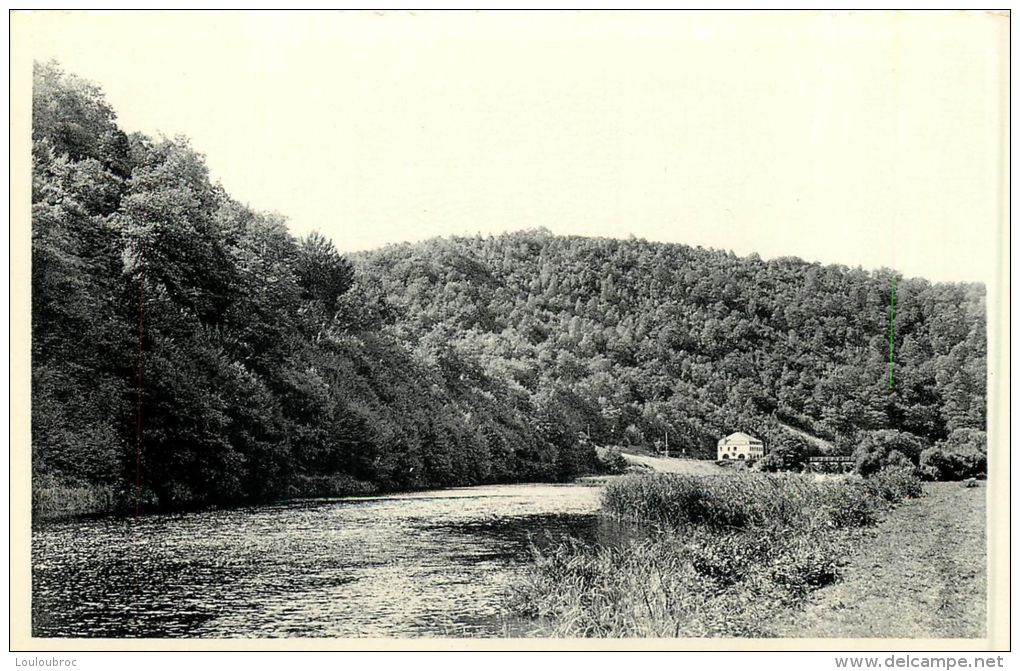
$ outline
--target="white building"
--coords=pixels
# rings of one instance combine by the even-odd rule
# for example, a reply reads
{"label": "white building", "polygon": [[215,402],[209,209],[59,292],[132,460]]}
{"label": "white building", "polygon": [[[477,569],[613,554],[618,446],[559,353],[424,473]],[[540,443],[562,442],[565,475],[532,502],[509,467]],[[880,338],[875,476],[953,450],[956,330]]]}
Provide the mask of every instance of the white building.
{"label": "white building", "polygon": [[764,456],[764,446],[762,441],[744,433],[738,432],[718,440],[718,460],[755,460]]}

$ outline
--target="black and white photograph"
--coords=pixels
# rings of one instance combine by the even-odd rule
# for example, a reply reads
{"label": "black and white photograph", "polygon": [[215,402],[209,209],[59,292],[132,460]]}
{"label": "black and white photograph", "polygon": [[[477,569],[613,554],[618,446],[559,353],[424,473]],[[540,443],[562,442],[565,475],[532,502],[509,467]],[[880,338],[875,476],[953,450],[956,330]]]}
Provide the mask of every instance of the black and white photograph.
{"label": "black and white photograph", "polygon": [[12,389],[12,417],[25,419],[11,445],[12,649],[67,649],[96,642],[135,649],[177,640],[215,648],[269,640],[281,650],[313,641],[416,648],[587,646],[597,639],[656,642],[660,649],[939,649],[1009,649],[1009,175],[1009,12],[620,12],[314,11],[43,11],[12,12],[12,283],[24,385]]}

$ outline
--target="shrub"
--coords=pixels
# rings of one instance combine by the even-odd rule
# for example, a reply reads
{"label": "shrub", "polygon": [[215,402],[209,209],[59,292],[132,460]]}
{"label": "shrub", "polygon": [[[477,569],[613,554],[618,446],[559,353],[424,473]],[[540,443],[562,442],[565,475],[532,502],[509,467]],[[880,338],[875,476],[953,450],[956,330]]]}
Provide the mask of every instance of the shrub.
{"label": "shrub", "polygon": [[799,445],[784,445],[773,448],[761,459],[756,462],[756,470],[764,472],[798,471],[802,469],[808,458],[808,452]]}
{"label": "shrub", "polygon": [[868,432],[854,452],[856,463],[857,472],[866,477],[880,470],[885,466],[911,464],[915,466],[919,463],[920,456],[925,447],[924,442],[919,438],[911,434],[894,430],[881,430]]}
{"label": "shrub", "polygon": [[786,535],[782,543],[777,543],[773,552],[767,557],[769,574],[772,581],[794,592],[793,596],[804,596],[810,591],[833,583],[838,579],[839,562],[835,553],[840,547],[838,541],[831,535],[821,532],[815,532],[810,534],[796,534]]}
{"label": "shrub", "polygon": [[835,528],[850,528],[871,526],[877,522],[877,514],[880,507],[880,499],[876,498],[869,490],[860,483],[849,481],[842,481],[839,486],[832,486],[823,504],[829,525]]}
{"label": "shrub", "polygon": [[864,480],[863,485],[873,495],[891,503],[897,503],[907,498],[917,498],[923,496],[923,489],[921,481],[917,474],[917,470],[911,465],[898,465],[885,467]]}
{"label": "shrub", "polygon": [[596,453],[597,463],[600,472],[606,474],[619,474],[623,473],[627,470],[628,464],[618,447],[596,447]]}
{"label": "shrub", "polygon": [[[134,509],[134,501],[129,499],[132,493],[116,490],[112,487],[94,486],[68,486],[53,485],[42,487],[32,487],[32,518],[34,522],[50,519],[56,519],[101,514]],[[151,493],[145,490],[142,494],[142,502],[150,506]]]}
{"label": "shrub", "polygon": [[916,463],[913,462],[900,451],[894,449],[888,453],[880,470],[891,469],[906,469],[912,471],[916,470]]}
{"label": "shrub", "polygon": [[555,460],[555,467],[557,479],[564,482],[568,482],[580,476],[590,475],[598,472],[599,465],[594,446],[586,441],[576,441],[571,443],[560,444]]}
{"label": "shrub", "polygon": [[926,450],[921,454],[920,467],[922,476],[930,480],[959,480],[971,477],[981,477],[987,473],[987,439],[984,431],[969,429],[957,429],[945,440]]}
{"label": "shrub", "polygon": [[345,474],[330,475],[310,476],[305,475],[296,477],[288,495],[294,498],[327,498],[353,496],[365,496],[372,495],[378,492],[379,488],[373,483],[362,481]]}

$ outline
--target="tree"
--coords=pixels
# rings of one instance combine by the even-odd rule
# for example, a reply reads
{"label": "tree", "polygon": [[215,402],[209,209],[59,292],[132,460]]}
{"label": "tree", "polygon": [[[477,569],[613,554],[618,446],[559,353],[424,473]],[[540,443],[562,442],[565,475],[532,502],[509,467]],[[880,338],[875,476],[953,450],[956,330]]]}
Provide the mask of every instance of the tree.
{"label": "tree", "polygon": [[54,61],[44,63],[33,63],[32,139],[34,151],[52,150],[55,156],[67,156],[69,160],[76,162],[92,159],[98,160],[123,178],[130,173],[126,162],[127,138],[115,124],[116,116],[99,87],[72,74],[65,74]]}
{"label": "tree", "polygon": [[33,477],[54,485],[123,487],[122,470],[127,461],[130,443],[124,430],[131,415],[129,375],[134,371],[129,313],[121,304],[119,231],[109,215],[118,208],[124,189],[123,179],[110,168],[124,155],[108,156],[102,140],[116,135],[112,112],[97,89],[74,77],[63,74],[55,64],[35,65],[33,93],[32,278],[32,393]]}
{"label": "tree", "polygon": [[756,463],[758,469],[765,472],[788,471],[801,471],[808,458],[808,452],[800,442],[793,442],[770,448],[769,452]]}
{"label": "tree", "polygon": [[332,243],[318,232],[312,232],[299,242],[296,271],[306,299],[320,301],[327,311],[335,310],[340,297],[350,289],[353,283],[353,269],[350,263],[337,252]]}

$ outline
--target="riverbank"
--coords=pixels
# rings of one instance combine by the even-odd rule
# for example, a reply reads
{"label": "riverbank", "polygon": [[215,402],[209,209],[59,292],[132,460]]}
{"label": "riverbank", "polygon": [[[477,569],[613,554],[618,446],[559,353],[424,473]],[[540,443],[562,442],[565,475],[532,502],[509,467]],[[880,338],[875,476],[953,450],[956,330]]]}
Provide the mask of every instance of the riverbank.
{"label": "riverbank", "polygon": [[108,486],[97,485],[63,486],[52,485],[32,488],[32,522],[68,519],[79,517],[89,517],[115,514],[125,511],[132,505],[126,493]]}
{"label": "riverbank", "polygon": [[569,541],[537,555],[533,565],[511,589],[507,610],[534,623],[531,635],[543,637],[775,637],[774,625],[780,617],[797,611],[812,593],[840,580],[845,562],[871,529],[902,501],[921,494],[920,482],[906,471],[892,471],[866,480],[813,478],[804,476],[733,473],[724,477],[663,474],[626,476],[607,485],[602,494],[602,511],[657,531],[651,539],[612,548]]}
{"label": "riverbank", "polygon": [[161,505],[153,491],[143,488],[138,502],[130,490],[101,485],[51,485],[32,488],[32,523],[37,524],[111,516],[127,516],[210,511],[277,505],[310,501],[329,501],[362,500],[374,497],[408,495],[455,490],[474,487],[577,484],[583,486],[599,486],[617,476],[592,475],[578,478],[573,484],[553,481],[524,483],[489,483],[458,486],[384,490],[373,484],[344,476],[325,478],[301,478],[287,495],[276,499],[243,501],[224,503],[197,503]]}
{"label": "riverbank", "polygon": [[[131,488],[116,488],[106,485],[68,485],[49,483],[32,487],[32,518],[34,523],[117,515],[135,515],[136,501]],[[161,505],[154,493],[146,487],[142,489],[138,509],[143,514],[207,510],[256,505],[268,505],[297,500],[332,500],[379,495],[405,494],[444,489],[435,488],[384,490],[373,484],[345,476],[303,477],[296,480],[288,495],[278,499],[262,501],[240,501],[230,505],[218,504]],[[629,472],[648,472],[681,473],[696,475],[716,475],[731,472],[711,461],[660,457],[634,451],[621,453]],[[620,476],[592,474],[578,477],[573,483],[586,486],[602,486]],[[509,485],[526,483],[509,482],[505,483],[484,483],[488,485]],[[530,484],[555,484],[555,481],[537,481]]]}
{"label": "riverbank", "polygon": [[853,554],[844,570],[841,582],[814,592],[803,609],[782,614],[772,626],[772,635],[820,638],[900,637],[905,638],[979,638],[985,636],[987,587],[986,490],[984,482],[967,489],[958,482],[926,483],[925,497],[908,501],[890,513],[883,524],[865,532],[853,548]]}

